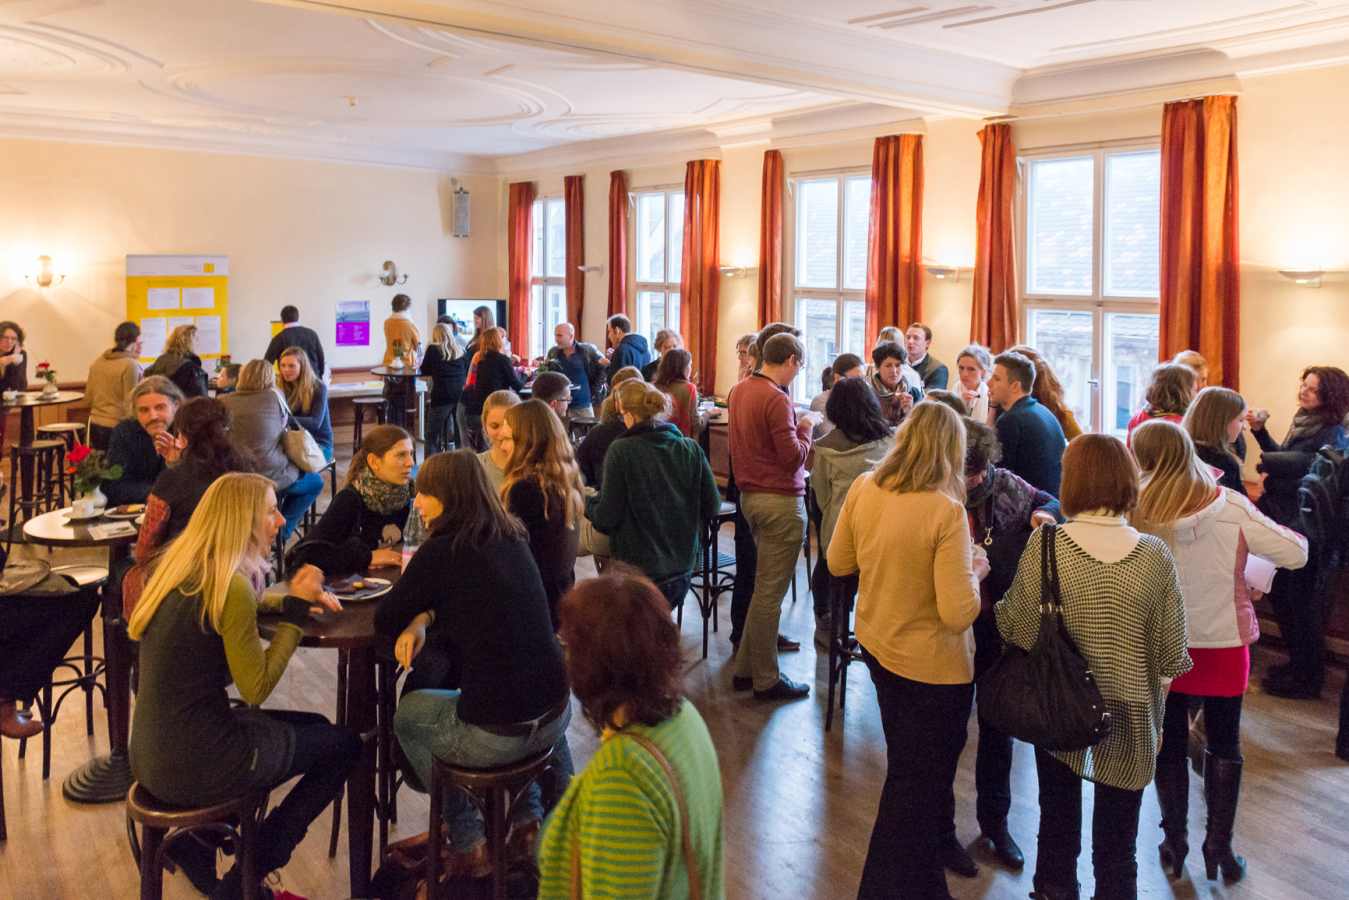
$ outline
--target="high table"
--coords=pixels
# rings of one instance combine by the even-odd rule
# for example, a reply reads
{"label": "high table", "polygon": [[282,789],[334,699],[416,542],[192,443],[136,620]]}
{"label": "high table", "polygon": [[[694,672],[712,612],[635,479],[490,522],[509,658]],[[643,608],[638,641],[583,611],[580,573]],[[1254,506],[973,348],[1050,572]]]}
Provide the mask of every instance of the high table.
{"label": "high table", "polygon": [[[0,396],[0,406],[4,409],[17,408],[20,412],[20,429],[18,446],[30,446],[35,439],[36,431],[34,410],[39,407],[63,404],[77,401],[83,399],[84,393],[72,391],[58,391],[54,394],[45,396],[39,392],[20,392],[14,400],[5,400]],[[34,466],[32,458],[21,459],[19,483],[15,488],[23,500],[30,500],[33,492]]]}
{"label": "high table", "polygon": [[[63,795],[72,802],[87,803],[119,802],[125,799],[132,782],[127,751],[128,742],[130,694],[129,675],[130,651],[121,610],[120,591],[107,591],[102,591],[102,609],[108,726],[110,754],[94,759],[72,772],[63,785]],[[127,558],[137,537],[136,531],[112,537],[96,537],[90,528],[90,524],[108,524],[107,519],[88,522],[71,522],[66,519],[71,509],[67,508],[40,515],[24,523],[23,530],[27,542],[48,547],[104,547],[108,549],[110,577],[119,563]]]}
{"label": "high table", "polygon": [[[347,603],[341,612],[312,616],[305,626],[300,646],[348,652],[349,665],[345,703],[347,726],[362,736],[376,728],[376,650],[381,640],[375,632],[374,617],[379,599]],[[350,775],[347,783],[350,892],[353,897],[368,897],[371,875],[375,797],[375,746],[367,741],[359,762]],[[264,637],[271,638],[280,619],[274,615],[261,615],[258,628]],[[401,570],[394,568],[371,570],[371,575],[397,581]]]}
{"label": "high table", "polygon": [[398,368],[381,365],[370,369],[372,374],[380,376],[384,381],[386,388],[384,394],[386,398],[391,398],[389,404],[388,423],[407,428],[407,400],[416,398],[416,380],[420,375],[415,367],[405,366]]}

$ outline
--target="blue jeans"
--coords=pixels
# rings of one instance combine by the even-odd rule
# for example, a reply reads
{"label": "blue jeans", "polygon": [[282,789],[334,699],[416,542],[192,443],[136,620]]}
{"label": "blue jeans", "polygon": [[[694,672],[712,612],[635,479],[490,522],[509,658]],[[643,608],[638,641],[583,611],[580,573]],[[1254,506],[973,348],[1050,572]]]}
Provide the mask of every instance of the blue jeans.
{"label": "blue jeans", "polygon": [[[555,804],[574,771],[566,733],[570,717],[570,706],[552,720],[539,725],[528,736],[505,736],[492,733],[462,720],[457,709],[460,693],[456,690],[423,690],[411,692],[400,700],[395,714],[394,729],[406,757],[421,785],[430,786],[433,756],[457,765],[486,768],[511,763],[554,746],[557,772],[549,805]],[[462,791],[449,789],[446,793],[444,813],[452,846],[459,851],[468,851],[485,836],[481,817]],[[516,819],[541,818],[545,811],[540,785],[530,786],[528,803],[516,807]]]}
{"label": "blue jeans", "polygon": [[279,510],[286,521],[280,536],[283,543],[289,538],[302,519],[305,512],[323,490],[324,483],[321,475],[317,473],[303,473],[297,480],[284,489],[277,492]]}

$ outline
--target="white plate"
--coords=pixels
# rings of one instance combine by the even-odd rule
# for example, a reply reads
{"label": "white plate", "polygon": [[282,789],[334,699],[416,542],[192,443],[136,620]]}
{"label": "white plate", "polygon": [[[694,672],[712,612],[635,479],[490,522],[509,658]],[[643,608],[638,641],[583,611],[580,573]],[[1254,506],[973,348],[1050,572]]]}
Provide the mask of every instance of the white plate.
{"label": "white plate", "polygon": [[133,513],[129,512],[115,512],[109,510],[104,513],[105,517],[111,520],[119,520],[134,521],[144,516],[144,509]]}
{"label": "white plate", "polygon": [[87,516],[77,516],[74,512],[72,506],[61,510],[67,521],[77,522],[90,521],[98,519],[104,516],[106,510],[100,509]]}
{"label": "white plate", "polygon": [[389,592],[393,585],[391,581],[382,578],[366,576],[357,580],[363,581],[365,585],[362,589],[351,591],[334,591],[335,596],[343,602],[362,602],[380,597]]}

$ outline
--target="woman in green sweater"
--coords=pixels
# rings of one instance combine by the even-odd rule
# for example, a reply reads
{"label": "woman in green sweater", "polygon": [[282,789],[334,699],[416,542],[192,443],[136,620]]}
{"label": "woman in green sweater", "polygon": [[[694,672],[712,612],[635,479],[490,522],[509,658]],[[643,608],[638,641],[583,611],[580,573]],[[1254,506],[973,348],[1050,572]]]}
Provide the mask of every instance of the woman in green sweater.
{"label": "woman in green sweater", "polygon": [[690,587],[692,570],[696,567],[702,529],[720,508],[720,497],[711,468],[699,445],[665,420],[670,408],[670,396],[645,381],[624,381],[617,389],[618,405],[628,430],[611,445],[606,456],[600,493],[587,499],[587,517],[596,529],[611,536],[612,559],[631,564],[654,581],[672,609],[681,605]]}
{"label": "woman in green sweater", "polygon": [[652,900],[721,900],[725,897],[723,859],[723,794],[715,749],[702,718],[682,693],[679,635],[659,594],[646,578],[618,573],[580,582],[562,601],[561,628],[569,680],[586,718],[601,734],[601,745],[586,768],[574,779],[545,826],[539,854],[541,898],[643,897]]}
{"label": "woman in green sweater", "polygon": [[[139,641],[139,687],[129,748],[131,769],[141,786],[164,803],[187,806],[208,805],[277,786],[299,774],[301,780],[267,815],[259,833],[258,872],[263,875],[285,865],[311,823],[331,802],[362,751],[358,736],[312,713],[231,708],[225,688],[233,681],[241,698],[252,707],[262,704],[276,685],[302,635],[302,625],[312,609],[341,609],[334,597],[323,590],[323,573],[309,565],[292,576],[288,593],[275,604],[282,617],[273,640],[264,647],[258,635],[259,604],[250,583],[266,567],[269,549],[283,522],[271,480],[256,474],[231,473],[221,476],[207,490],[181,535],[164,550],[127,626],[131,639]],[[201,891],[222,899],[242,896],[238,865],[216,884],[213,851],[193,841],[181,841],[174,857]]]}

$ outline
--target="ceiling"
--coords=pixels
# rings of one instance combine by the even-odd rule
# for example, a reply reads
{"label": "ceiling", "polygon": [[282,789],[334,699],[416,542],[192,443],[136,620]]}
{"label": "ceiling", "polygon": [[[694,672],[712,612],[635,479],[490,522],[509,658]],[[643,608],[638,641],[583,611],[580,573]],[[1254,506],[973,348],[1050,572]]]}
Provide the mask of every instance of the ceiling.
{"label": "ceiling", "polygon": [[617,3],[612,0],[260,0],[0,0],[0,133],[192,147],[491,171],[504,159],[560,147],[619,146],[639,135],[754,132],[776,122],[817,122],[822,113],[896,120],[931,114],[999,115],[1023,102],[1079,96],[1086,84],[1174,83],[1262,66],[1321,64],[1349,59],[1349,0],[832,0],[672,0]]}

